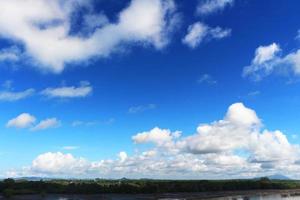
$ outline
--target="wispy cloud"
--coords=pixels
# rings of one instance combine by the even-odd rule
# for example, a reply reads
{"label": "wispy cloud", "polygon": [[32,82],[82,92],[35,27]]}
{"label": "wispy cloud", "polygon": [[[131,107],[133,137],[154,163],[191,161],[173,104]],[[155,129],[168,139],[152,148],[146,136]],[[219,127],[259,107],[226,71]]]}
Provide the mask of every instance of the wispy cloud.
{"label": "wispy cloud", "polygon": [[296,40],[300,40],[300,31],[299,29],[296,36]]}
{"label": "wispy cloud", "polygon": [[[79,85],[80,86],[65,86],[54,88],[49,87],[41,91],[40,94],[48,98],[58,98],[62,99],[73,98],[81,98],[85,97],[89,95],[93,92],[93,88],[88,81],[81,81]],[[35,89],[31,88],[27,89],[23,91],[15,91],[13,87],[12,88],[13,81],[10,80],[3,82],[2,87],[5,88],[1,91],[0,89],[0,101],[16,101],[24,99],[29,97],[35,94]]]}
{"label": "wispy cloud", "polygon": [[197,12],[195,12],[199,15],[207,15],[224,10],[226,6],[230,6],[234,4],[234,0],[204,0],[202,1],[198,1],[200,2],[197,8]]}
{"label": "wispy cloud", "polygon": [[35,92],[35,90],[31,88],[32,89],[28,89],[24,91],[19,92],[7,91],[0,91],[0,101],[16,101],[27,98],[28,97],[32,96]]}
{"label": "wispy cloud", "polygon": [[114,123],[115,121],[115,119],[113,118],[109,118],[109,119],[101,121],[101,120],[86,121],[78,120],[73,121],[71,124],[72,127],[84,126],[88,126],[103,125],[110,125]]}
{"label": "wispy cloud", "polygon": [[255,91],[250,92],[249,91],[248,96],[252,97],[260,95],[261,93],[261,92],[257,90]]}
{"label": "wispy cloud", "polygon": [[197,22],[189,26],[186,36],[184,37],[182,41],[183,43],[191,48],[195,48],[199,46],[202,42],[207,41],[214,40],[212,39],[218,40],[227,37],[231,35],[231,29],[222,29],[221,27],[217,27],[213,28],[201,22]]}
{"label": "wispy cloud", "polygon": [[21,55],[20,55],[21,53],[19,49],[15,46],[10,47],[5,49],[2,49],[0,52],[0,62],[11,61],[11,62],[15,62],[19,60]]}
{"label": "wispy cloud", "polygon": [[61,148],[64,150],[74,150],[79,149],[79,146],[65,146]]}
{"label": "wispy cloud", "polygon": [[96,125],[100,123],[99,121],[85,121],[75,120],[77,121],[73,121],[71,125],[74,127],[83,126],[92,126]]}
{"label": "wispy cloud", "polygon": [[12,80],[7,80],[3,82],[2,87],[6,90],[8,90],[12,88],[13,82]]}
{"label": "wispy cloud", "polygon": [[214,79],[211,75],[207,74],[205,74],[201,75],[201,77],[196,81],[199,83],[205,83],[213,85],[213,84],[217,84],[217,80]]}
{"label": "wispy cloud", "polygon": [[35,90],[33,88],[27,89],[23,91],[14,91],[13,86],[12,88],[13,82],[12,80],[7,80],[2,84],[3,90],[0,90],[0,101],[16,101],[27,98],[28,97],[32,96],[35,92]]}
{"label": "wispy cloud", "polygon": [[114,118],[110,118],[108,119],[104,121],[103,120],[103,124],[110,125],[115,123],[116,121],[116,119]]}
{"label": "wispy cloud", "polygon": [[31,128],[31,131],[39,131],[48,129],[52,128],[56,128],[60,126],[61,124],[61,123],[58,119],[54,118],[48,118],[50,119],[46,119],[39,122],[38,124]]}
{"label": "wispy cloud", "polygon": [[93,88],[90,84],[90,83],[86,81],[81,81],[78,87],[72,86],[66,86],[54,88],[47,88],[41,92],[41,94],[47,97],[52,98],[82,98],[87,96],[91,94],[93,90]]}
{"label": "wispy cloud", "polygon": [[149,105],[144,105],[134,106],[130,107],[128,111],[129,113],[134,114],[144,112],[150,110],[156,109],[158,107],[154,104],[147,104]]}

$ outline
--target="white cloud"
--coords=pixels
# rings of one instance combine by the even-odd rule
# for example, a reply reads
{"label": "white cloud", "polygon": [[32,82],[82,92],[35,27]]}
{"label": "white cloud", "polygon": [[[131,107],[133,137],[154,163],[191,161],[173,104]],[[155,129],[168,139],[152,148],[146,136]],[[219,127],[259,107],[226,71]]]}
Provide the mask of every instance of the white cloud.
{"label": "white cloud", "polygon": [[93,18],[100,18],[96,24],[89,24],[82,26],[96,26],[97,28],[86,37],[74,34],[70,36],[70,30],[72,27],[71,19],[81,6],[93,7],[88,1],[72,0],[71,1],[63,0],[55,0],[51,1],[45,0],[26,0],[22,1],[16,0],[4,0],[0,2],[0,8],[3,12],[0,13],[0,35],[4,38],[12,40],[17,44],[23,45],[26,54],[38,62],[35,66],[43,70],[51,71],[57,73],[63,71],[67,63],[82,61],[86,60],[92,57],[106,57],[126,44],[149,44],[159,49],[163,47],[168,43],[169,35],[176,23],[177,18],[175,13],[176,7],[172,0],[132,0],[128,6],[119,13],[118,19],[115,23],[111,22],[98,22],[103,20],[103,15],[95,15],[91,9],[85,14],[88,16],[93,15]]}
{"label": "white cloud", "polygon": [[260,126],[260,120],[257,116],[254,110],[247,108],[241,103],[235,103],[229,107],[225,119],[231,122],[239,125],[248,127],[255,126]]}
{"label": "white cloud", "polygon": [[229,37],[230,36],[232,31],[230,30],[232,29],[224,29],[220,27],[216,27],[214,28],[210,28],[210,32],[209,33],[211,38],[214,39],[221,39],[227,37]]}
{"label": "white cloud", "polygon": [[47,88],[41,92],[41,94],[50,98],[80,98],[85,97],[91,94],[93,90],[93,87],[87,82],[81,82],[79,87],[72,86],[68,87],[64,86],[65,87],[51,88]]}
{"label": "white cloud", "polygon": [[30,129],[33,131],[37,131],[44,130],[52,128],[56,128],[60,126],[61,122],[55,118],[48,118],[50,119],[46,119],[41,121],[36,125],[32,128]]}
{"label": "white cloud", "polygon": [[255,161],[253,162],[260,162],[262,163],[267,162],[275,164],[278,162],[281,163],[286,161],[290,164],[297,161],[299,154],[299,147],[295,145],[291,145],[284,134],[282,132],[278,131],[273,131],[273,132],[266,130],[264,130],[260,135],[256,135],[255,141],[259,142],[257,143],[252,143],[250,147],[253,152],[253,155],[249,158]]}
{"label": "white cloud", "polygon": [[7,174],[17,176],[23,176],[27,174],[57,177],[92,177],[115,178],[125,177],[132,178],[183,178],[187,179],[228,178],[248,178],[277,173],[283,173],[296,178],[300,176],[300,164],[299,166],[300,147],[290,143],[285,135],[279,130],[271,131],[264,129],[261,121],[254,110],[248,108],[241,103],[235,103],[229,107],[223,119],[198,126],[196,133],[186,136],[181,136],[181,133],[177,131],[173,132],[168,129],[162,129],[157,127],[149,131],[142,132],[137,134],[132,137],[133,141],[140,147],[142,145],[143,152],[137,149],[133,155],[129,155],[125,152],[120,152],[115,159],[111,159],[96,161],[89,161],[83,158],[77,158],[70,154],[56,153],[48,153],[38,156],[31,165],[18,171],[12,171]]}
{"label": "white cloud", "polygon": [[255,81],[259,81],[265,77],[273,73],[280,75],[290,75],[290,74],[298,76],[300,75],[300,51],[299,49],[288,54],[284,55],[280,55],[281,50],[278,44],[274,43],[267,46],[261,46],[256,49],[254,58],[249,66],[244,67],[243,72],[243,76],[252,78]]}
{"label": "white cloud", "polygon": [[249,141],[249,137],[251,137],[251,133],[257,129],[253,129],[260,125],[260,121],[256,115],[255,112],[250,109],[246,108],[243,104],[237,103],[230,106],[224,119],[210,124],[204,124],[200,125],[197,129],[197,134],[187,137],[184,142],[184,147],[188,151],[198,154],[213,153],[217,153],[226,152],[241,148],[246,148]]}
{"label": "white cloud", "polygon": [[[234,165],[241,162],[250,170],[253,167],[263,170],[265,163],[269,163],[275,171],[277,166],[288,165],[296,165],[300,151],[299,146],[290,144],[286,137],[282,132],[278,131],[261,130],[262,124],[255,111],[246,107],[241,103],[237,103],[230,106],[223,120],[216,121],[210,124],[201,124],[197,129],[197,133],[193,135],[184,138],[180,137],[173,138],[171,132],[172,131],[156,128],[148,132],[140,133],[133,137],[133,140],[138,143],[152,143],[156,144],[158,148],[164,148],[159,151],[185,155],[186,154],[192,154],[206,162],[212,162],[210,159],[212,158],[223,161],[229,162],[228,164]],[[247,152],[244,156],[236,155],[235,152],[239,150]],[[229,163],[233,159],[233,163]],[[213,166],[217,167],[221,166]]]}
{"label": "white cloud", "polygon": [[26,113],[23,113],[21,114],[15,118],[12,119],[7,122],[6,127],[11,128],[11,127],[20,128],[30,128],[30,130],[35,131],[45,130],[46,129],[59,127],[61,124],[61,123],[58,119],[54,118],[50,118],[40,121],[37,125],[36,122],[37,121],[36,117],[30,114]]}
{"label": "white cloud", "polygon": [[88,163],[82,158],[75,158],[70,154],[64,154],[60,152],[54,153],[49,152],[38,156],[35,160],[33,160],[31,168],[32,171],[38,173],[42,173],[60,175],[66,174],[72,171],[72,173],[76,174],[76,173],[80,174],[81,173],[85,170],[88,165]]}
{"label": "white cloud", "polygon": [[185,44],[193,48],[197,47],[203,40],[207,34],[208,30],[208,26],[205,25],[205,24],[198,22],[194,24],[190,26],[189,26],[187,35],[184,37],[183,42]]}
{"label": "white cloud", "polygon": [[35,90],[31,88],[32,89],[28,89],[20,92],[6,91],[0,91],[0,101],[15,101],[27,98],[28,97],[33,95],[35,91]]}
{"label": "white cloud", "polygon": [[260,131],[261,122],[254,111],[245,107],[239,103],[238,104],[234,104],[229,108],[224,120],[222,120],[209,124],[200,125],[197,130],[198,134],[185,138],[183,147],[189,152],[197,154],[225,153],[234,154],[234,151],[241,150],[246,151],[249,155],[247,159],[250,165],[250,163],[257,163],[263,168],[263,164],[268,163],[273,165],[273,169],[276,169],[276,165],[281,165],[284,163],[288,165],[296,165],[300,151],[298,146],[290,144],[284,134],[279,131],[270,131],[266,130]]}
{"label": "white cloud", "polygon": [[129,113],[133,114],[143,112],[149,110],[151,110],[156,109],[156,105],[154,104],[150,104],[146,105],[143,105],[130,107],[128,111]]}
{"label": "white cloud", "polygon": [[290,67],[290,69],[294,74],[299,75],[300,75],[300,49],[298,49],[298,50],[287,55],[283,58],[282,57],[281,63],[286,65]]}
{"label": "white cloud", "polygon": [[157,127],[156,127],[152,129],[152,130],[140,133],[132,137],[133,141],[136,143],[153,143],[159,146],[170,144],[173,140],[173,139],[178,137],[180,136],[180,132],[177,131],[173,133],[170,130],[166,129],[161,129]]}
{"label": "white cloud", "polygon": [[118,156],[119,156],[120,161],[122,162],[127,161],[125,160],[129,157],[128,156],[126,152],[120,152]]}
{"label": "white cloud", "polygon": [[273,44],[266,46],[261,46],[257,48],[255,53],[255,57],[252,62],[253,64],[258,65],[262,64],[263,63],[271,60],[275,58],[276,54],[281,50],[278,44],[274,43]]}
{"label": "white cloud", "polygon": [[200,15],[206,15],[214,13],[220,11],[224,10],[226,6],[230,6],[233,5],[234,1],[235,0],[203,0],[202,2],[201,0],[197,8],[197,14]]}
{"label": "white cloud", "polygon": [[197,22],[189,26],[187,35],[183,38],[182,42],[191,48],[195,48],[199,46],[204,40],[221,39],[227,37],[231,35],[231,29],[223,29],[219,27],[212,28],[201,22]]}
{"label": "white cloud", "polygon": [[8,121],[6,125],[7,127],[12,128],[10,127],[21,128],[27,128],[31,126],[35,123],[36,119],[35,117],[27,113],[23,113],[21,114],[15,118]]}

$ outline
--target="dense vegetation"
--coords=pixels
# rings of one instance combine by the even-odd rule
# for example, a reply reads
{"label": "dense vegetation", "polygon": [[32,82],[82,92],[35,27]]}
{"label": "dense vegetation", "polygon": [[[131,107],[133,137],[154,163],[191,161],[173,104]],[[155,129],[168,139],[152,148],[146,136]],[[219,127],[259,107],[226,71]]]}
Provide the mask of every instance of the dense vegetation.
{"label": "dense vegetation", "polygon": [[250,180],[205,180],[183,180],[179,181],[163,180],[130,180],[126,179],[118,180],[106,180],[102,179],[88,180],[46,180],[34,181],[20,180],[6,179],[0,182],[0,193],[7,197],[18,194],[39,194],[43,195],[48,194],[93,194],[116,193],[125,193],[129,194],[142,193],[168,193],[191,192],[228,191],[268,189],[300,189],[300,181],[284,180],[270,180],[267,178],[260,178],[262,179]]}

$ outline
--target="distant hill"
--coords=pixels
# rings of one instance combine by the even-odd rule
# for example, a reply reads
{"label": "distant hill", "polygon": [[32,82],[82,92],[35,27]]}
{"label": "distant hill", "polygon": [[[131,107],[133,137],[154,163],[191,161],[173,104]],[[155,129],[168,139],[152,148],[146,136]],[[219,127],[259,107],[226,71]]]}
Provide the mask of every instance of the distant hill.
{"label": "distant hill", "polygon": [[[34,181],[38,181],[42,180],[44,181],[59,180],[77,180],[75,179],[68,179],[54,178],[36,177],[18,177],[20,178],[15,178],[15,180],[21,180]],[[281,174],[275,174],[273,175],[267,176],[265,177],[271,180],[293,180],[289,177]],[[129,181],[132,179],[124,178],[126,177],[119,179],[110,179],[113,180],[125,181]],[[138,180],[142,181],[149,181],[154,180],[156,179],[154,179],[143,178]],[[253,179],[254,180],[258,180],[264,177],[258,177]],[[108,179],[102,179],[105,180],[110,180]],[[82,180],[84,179],[80,179],[78,180]],[[88,178],[87,180],[89,180]]]}
{"label": "distant hill", "polygon": [[35,181],[40,181],[41,180],[46,181],[51,180],[51,178],[37,177],[21,177],[19,178],[14,179],[16,180],[20,180]]}
{"label": "distant hill", "polygon": [[290,180],[292,179],[284,175],[280,174],[275,174],[267,177],[272,180]]}

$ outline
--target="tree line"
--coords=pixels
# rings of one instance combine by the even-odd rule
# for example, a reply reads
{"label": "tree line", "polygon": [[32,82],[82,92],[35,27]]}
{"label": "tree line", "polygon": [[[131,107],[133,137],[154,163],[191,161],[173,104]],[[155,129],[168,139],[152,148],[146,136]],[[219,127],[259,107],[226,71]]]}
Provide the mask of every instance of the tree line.
{"label": "tree line", "polygon": [[257,190],[264,189],[262,190],[275,189],[300,189],[300,182],[291,180],[271,180],[267,178],[259,178],[261,179],[243,180],[150,180],[146,179],[134,180],[125,179],[117,180],[96,179],[92,180],[48,180],[32,181],[22,180],[6,179],[0,182],[0,193],[4,196],[31,194],[39,194],[43,195],[48,194],[107,194],[111,193],[126,194],[137,194],[166,193],[197,192],[231,191],[252,190]]}

